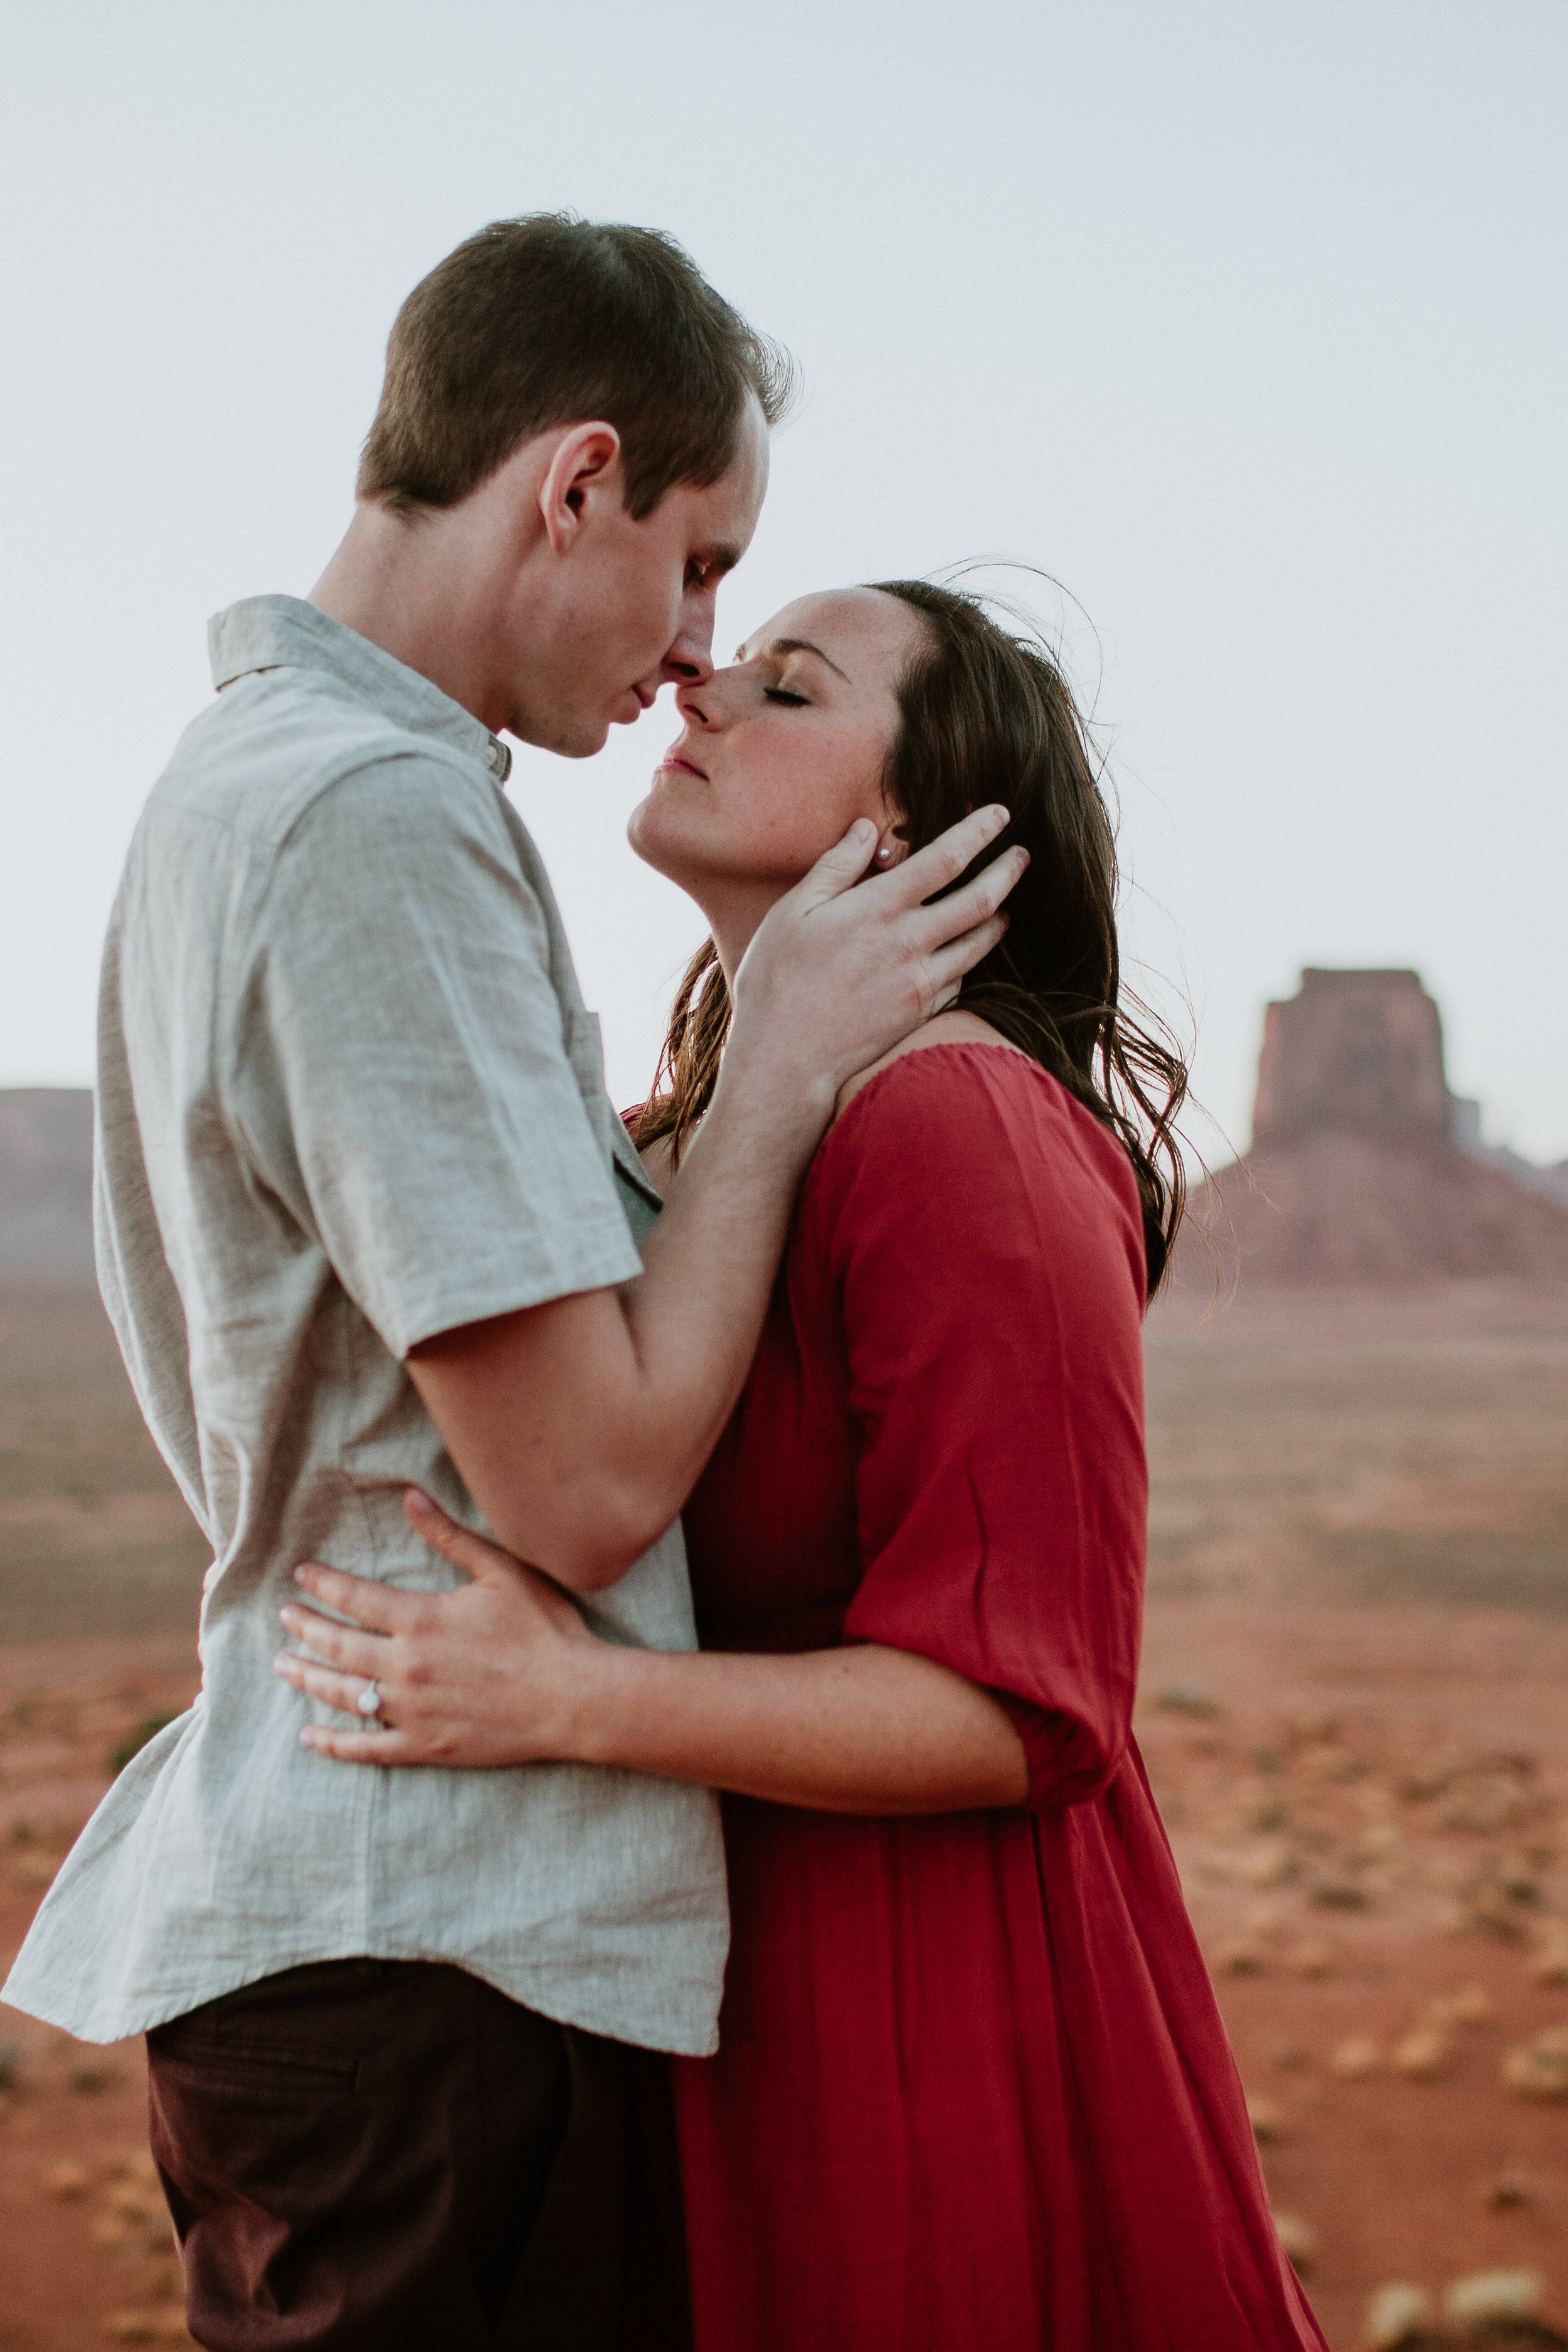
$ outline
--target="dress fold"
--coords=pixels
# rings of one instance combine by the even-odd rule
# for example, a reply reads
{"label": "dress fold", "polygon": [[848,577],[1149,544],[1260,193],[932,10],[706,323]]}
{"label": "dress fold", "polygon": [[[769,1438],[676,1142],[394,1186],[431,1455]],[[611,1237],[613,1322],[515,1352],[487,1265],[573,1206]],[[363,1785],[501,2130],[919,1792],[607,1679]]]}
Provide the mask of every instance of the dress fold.
{"label": "dress fold", "polygon": [[1142,1598],[1147,1492],[1142,1432],[1143,1243],[1139,1196],[1121,1146],[1036,1064],[1000,1046],[948,1044],[906,1054],[862,1088],[812,1163],[748,1387],[684,1517],[703,1646],[772,1653],[870,1641],[927,1655],[998,1695],[1019,1731],[1030,1768],[1027,1808],[921,1818],[850,1818],[726,1798],[732,1937],[717,2058],[675,2064],[697,2352],[1322,2352],[1323,2340],[1278,2243],[1239,2081],[1131,1727]]}

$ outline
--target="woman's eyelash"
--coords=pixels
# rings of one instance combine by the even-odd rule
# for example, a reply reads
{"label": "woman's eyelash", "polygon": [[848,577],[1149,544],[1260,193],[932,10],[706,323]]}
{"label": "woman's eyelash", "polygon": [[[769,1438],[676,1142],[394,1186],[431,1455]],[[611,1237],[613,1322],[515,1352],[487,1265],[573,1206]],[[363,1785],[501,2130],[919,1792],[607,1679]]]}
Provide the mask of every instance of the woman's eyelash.
{"label": "woman's eyelash", "polygon": [[792,707],[805,707],[807,698],[779,688],[764,688],[764,698],[773,702]]}

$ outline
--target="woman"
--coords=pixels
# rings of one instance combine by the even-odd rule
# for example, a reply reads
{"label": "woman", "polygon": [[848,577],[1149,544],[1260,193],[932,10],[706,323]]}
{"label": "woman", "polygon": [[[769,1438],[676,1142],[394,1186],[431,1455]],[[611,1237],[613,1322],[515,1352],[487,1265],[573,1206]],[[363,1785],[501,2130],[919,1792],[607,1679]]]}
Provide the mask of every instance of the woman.
{"label": "woman", "polygon": [[[386,1760],[496,1761],[499,1715],[507,1760],[563,1756],[698,1780],[724,1790],[734,1934],[717,2059],[676,2062],[676,2095],[698,2352],[1237,2351],[1322,2344],[1275,2236],[1237,2075],[1130,1727],[1137,1664],[1146,1497],[1139,1327],[1179,1216],[1181,1182],[1169,1129],[1185,1074],[1119,1005],[1113,841],[1070,697],[1053,666],[955,592],[900,583],[801,599],[707,684],[678,697],[686,725],[631,824],[637,853],[689,890],[713,928],[677,1000],[658,1090],[635,1127],[658,1181],[676,1167],[715,1084],[732,977],[763,914],[858,816],[873,816],[887,867],[984,797],[1003,798],[1032,864],[1010,900],[1011,929],[950,1009],[849,1087],[806,1180],[749,1386],[684,1514],[704,1655],[671,1657],[610,1649],[543,1580],[531,1577],[528,1669],[458,1688],[436,1651],[367,1666],[300,1611],[289,1629],[356,1670],[345,1677],[293,1658],[289,1678],[342,1707],[374,1670],[395,1725]],[[478,1574],[497,1572],[492,1550],[415,1503],[433,1543]],[[374,1621],[363,1587],[310,1570],[315,1596]],[[313,1729],[323,1753],[363,1755],[364,1738]]]}

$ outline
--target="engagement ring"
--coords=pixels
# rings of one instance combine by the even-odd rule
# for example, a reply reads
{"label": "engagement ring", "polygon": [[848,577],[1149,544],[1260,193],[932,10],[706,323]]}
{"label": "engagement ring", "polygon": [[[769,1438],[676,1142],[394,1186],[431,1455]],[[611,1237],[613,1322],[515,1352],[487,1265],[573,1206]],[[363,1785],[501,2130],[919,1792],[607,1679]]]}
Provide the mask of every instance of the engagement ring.
{"label": "engagement ring", "polygon": [[355,1704],[360,1714],[368,1719],[377,1717],[381,1708],[382,1696],[378,1682],[373,1679],[364,1685],[358,1696]]}

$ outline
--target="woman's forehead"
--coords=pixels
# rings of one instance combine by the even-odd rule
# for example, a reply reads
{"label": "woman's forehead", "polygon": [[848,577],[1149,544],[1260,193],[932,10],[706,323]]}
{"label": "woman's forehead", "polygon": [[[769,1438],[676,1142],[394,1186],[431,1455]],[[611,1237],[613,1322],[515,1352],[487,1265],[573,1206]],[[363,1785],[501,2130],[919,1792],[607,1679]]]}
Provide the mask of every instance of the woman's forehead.
{"label": "woman's forehead", "polygon": [[739,653],[739,658],[755,658],[777,643],[800,643],[816,646],[854,684],[889,682],[903,667],[921,628],[918,614],[897,600],[873,588],[855,586],[814,593],[795,599],[751,633]]}

